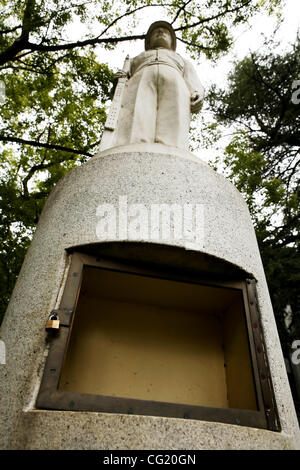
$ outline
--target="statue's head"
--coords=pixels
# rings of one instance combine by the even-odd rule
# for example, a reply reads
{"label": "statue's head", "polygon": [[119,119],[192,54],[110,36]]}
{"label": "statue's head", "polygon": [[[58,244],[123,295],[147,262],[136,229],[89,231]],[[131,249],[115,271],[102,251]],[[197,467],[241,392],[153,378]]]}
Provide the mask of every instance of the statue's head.
{"label": "statue's head", "polygon": [[145,38],[145,50],[154,49],[158,47],[161,47],[169,49],[176,50],[176,38],[175,33],[171,24],[167,22],[163,21],[157,21],[152,24],[149,28]]}

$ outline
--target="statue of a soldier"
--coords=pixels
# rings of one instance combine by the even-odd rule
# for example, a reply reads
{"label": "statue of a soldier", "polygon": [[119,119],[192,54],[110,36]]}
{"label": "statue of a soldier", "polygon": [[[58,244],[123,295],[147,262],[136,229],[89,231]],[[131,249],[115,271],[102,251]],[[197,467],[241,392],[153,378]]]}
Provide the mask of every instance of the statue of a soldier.
{"label": "statue of a soldier", "polygon": [[[175,33],[171,25],[164,21],[157,21],[150,26],[145,39],[145,51],[137,56],[130,60],[127,85],[124,93],[113,145],[123,145],[135,143],[159,143],[184,149],[188,149],[188,138],[190,123],[190,113],[198,113],[202,105],[204,94],[203,88],[191,63],[187,61],[175,52],[176,48],[176,38]],[[120,71],[117,75],[118,78],[126,73]]]}

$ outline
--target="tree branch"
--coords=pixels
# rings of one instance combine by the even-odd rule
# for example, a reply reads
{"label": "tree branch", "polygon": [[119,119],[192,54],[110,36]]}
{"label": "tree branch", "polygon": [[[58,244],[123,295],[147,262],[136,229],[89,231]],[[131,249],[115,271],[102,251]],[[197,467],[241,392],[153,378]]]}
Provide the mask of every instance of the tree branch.
{"label": "tree branch", "polygon": [[178,40],[183,43],[190,46],[196,47],[201,50],[218,50],[218,48],[214,46],[215,47],[209,47],[201,45],[195,44],[191,42],[184,40],[183,39],[176,36],[177,40]]}
{"label": "tree branch", "polygon": [[114,38],[101,38],[116,22],[125,17],[133,14],[137,11],[150,6],[162,6],[158,4],[146,5],[137,8],[118,17],[105,28],[100,35],[95,38],[70,43],[54,45],[47,45],[42,43],[36,44],[29,41],[30,23],[30,17],[34,4],[34,0],[28,0],[25,10],[23,20],[23,26],[21,36],[15,40],[13,44],[0,54],[0,66],[11,60],[15,60],[16,55],[23,50],[29,50],[29,54],[34,51],[49,52],[53,52],[63,50],[69,50],[90,45],[103,44],[114,44],[120,42],[146,38],[145,34]]}
{"label": "tree branch", "polygon": [[[99,38],[101,37],[117,22],[127,16],[129,16],[137,12],[138,11],[148,7],[160,7],[163,5],[159,4],[152,4],[148,5],[144,5],[136,8],[121,15],[113,20],[104,30],[98,37]],[[164,4],[164,6],[167,6],[169,4]],[[188,0],[190,1],[192,0]]]}
{"label": "tree branch", "polygon": [[23,18],[22,29],[20,37],[15,40],[12,45],[8,47],[5,51],[0,54],[0,65],[2,65],[8,61],[14,58],[17,54],[23,50],[28,49],[28,44],[29,34],[31,26],[31,16],[34,8],[34,4],[35,0],[27,0],[24,12]]}
{"label": "tree branch", "polygon": [[0,30],[0,34],[8,34],[14,32],[18,29],[22,28],[22,25],[19,25],[14,27],[10,29],[8,29]]}
{"label": "tree branch", "polygon": [[49,72],[45,71],[38,70],[37,68],[23,67],[24,66],[14,65],[7,65],[5,66],[0,68],[0,70],[8,69],[17,70],[22,70],[35,73],[37,74],[48,75]]}
{"label": "tree branch", "polygon": [[93,155],[83,150],[72,149],[70,148],[54,144],[44,143],[39,142],[30,140],[27,140],[15,137],[10,136],[0,135],[0,141],[7,142],[11,142],[26,145],[30,145],[36,147],[44,148],[62,151],[73,153],[79,155],[83,155],[88,157],[92,157]]}
{"label": "tree branch", "polygon": [[174,29],[176,31],[180,31],[192,28],[214,20],[227,14],[228,13],[233,13],[247,6],[251,3],[252,0],[248,0],[247,2],[242,5],[236,7],[232,9],[226,9],[223,11],[217,14],[210,17],[201,19],[198,21],[192,24],[188,24]]}
{"label": "tree branch", "polygon": [[255,60],[254,54],[252,52],[251,54],[251,60],[253,64],[258,76],[262,83],[267,88],[275,93],[280,100],[282,100],[282,97],[278,90],[274,87],[270,85],[271,84],[265,81],[259,69],[259,67]]}
{"label": "tree branch", "polygon": [[185,8],[192,0],[187,0],[178,10],[174,18],[171,22],[171,25],[173,25],[179,16],[180,14]]}
{"label": "tree branch", "polygon": [[[141,39],[145,39],[145,34],[126,36],[120,37],[104,38],[102,37],[116,22],[125,17],[133,14],[137,11],[150,6],[162,6],[158,4],[144,5],[125,13],[114,20],[104,30],[99,36],[81,41],[74,42],[63,44],[57,44],[47,45],[42,43],[36,44],[29,41],[30,23],[31,16],[34,6],[34,0],[27,0],[27,2],[24,14],[22,32],[20,38],[16,39],[13,44],[0,54],[0,66],[11,60],[14,60],[18,53],[24,50],[29,51],[26,53],[31,53],[35,51],[46,52],[52,52],[64,50],[69,50],[86,46],[91,46],[99,44],[115,44],[121,42]],[[219,18],[229,13],[233,13],[250,4],[252,0],[248,0],[246,3],[231,9],[226,9],[219,13],[210,17],[201,19],[197,22],[173,29],[176,31],[181,31],[192,28]],[[214,48],[206,48],[202,45],[200,49],[209,49],[214,50]],[[179,10],[185,7],[182,6]],[[185,3],[188,4],[190,0]],[[180,11],[176,13],[179,15]]]}
{"label": "tree branch", "polygon": [[287,184],[288,188],[290,184],[292,178],[296,172],[298,165],[300,165],[300,160],[298,160],[295,164],[288,178]]}
{"label": "tree branch", "polygon": [[25,39],[28,40],[32,24],[31,25],[32,15],[35,4],[35,0],[27,0],[26,6],[24,11],[22,28],[21,39]]}
{"label": "tree branch", "polygon": [[37,51],[50,52],[64,50],[68,50],[76,48],[90,45],[103,44],[115,44],[115,43],[145,38],[145,34],[140,35],[136,35],[120,37],[108,38],[99,38],[99,37],[82,41],[78,41],[76,42],[57,45],[51,45],[49,46],[41,44],[28,43],[28,48],[32,51]]}
{"label": "tree branch", "polygon": [[29,193],[27,184],[30,179],[34,176],[35,172],[47,169],[54,165],[58,163],[59,162],[50,162],[46,164],[42,163],[37,165],[32,166],[25,178],[22,181],[23,188],[24,192],[24,198],[27,199],[29,198]]}

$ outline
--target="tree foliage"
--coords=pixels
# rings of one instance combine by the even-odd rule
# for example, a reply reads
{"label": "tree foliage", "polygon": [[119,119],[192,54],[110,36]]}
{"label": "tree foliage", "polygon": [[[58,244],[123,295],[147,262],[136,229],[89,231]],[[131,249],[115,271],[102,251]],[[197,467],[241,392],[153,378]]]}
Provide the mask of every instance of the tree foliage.
{"label": "tree foliage", "polygon": [[0,176],[1,180],[0,197],[1,238],[0,243],[0,265],[2,305],[0,309],[0,318],[4,311],[27,247],[46,198],[57,181],[74,166],[82,164],[96,152],[106,114],[105,103],[108,99],[112,71],[100,61],[102,48],[113,49],[118,43],[144,39],[145,32],[139,25],[139,15],[150,16],[155,9],[159,9],[163,17],[173,24],[178,40],[183,42],[193,57],[198,58],[202,55],[214,60],[228,51],[232,41],[232,28],[243,23],[261,9],[270,12],[280,4],[280,0],[176,0],[151,2],[147,0],[121,0],[114,2],[103,0],[0,0],[0,83],[5,84],[6,98],[0,102]]}
{"label": "tree foliage", "polygon": [[[299,38],[290,51],[283,54],[273,54],[274,43],[265,53],[253,54],[236,64],[229,77],[228,88],[223,90],[211,88],[209,100],[219,124],[233,127],[235,133],[226,148],[224,162],[228,175],[247,200],[253,217],[279,329],[286,353],[292,339],[300,337],[300,298],[299,294],[300,268],[299,245],[299,210],[300,188],[299,179],[300,157],[300,140],[299,136],[300,118],[300,94],[295,87],[299,83],[300,71],[300,43]],[[285,310],[287,305],[292,306],[293,322],[288,332],[284,324]]]}

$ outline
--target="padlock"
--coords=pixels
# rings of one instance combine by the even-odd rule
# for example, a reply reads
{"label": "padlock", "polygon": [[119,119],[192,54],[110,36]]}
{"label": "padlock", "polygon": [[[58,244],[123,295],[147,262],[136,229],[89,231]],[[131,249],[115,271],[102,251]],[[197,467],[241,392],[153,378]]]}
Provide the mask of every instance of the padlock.
{"label": "padlock", "polygon": [[54,331],[54,332],[59,330],[60,322],[59,318],[57,314],[52,314],[48,317],[50,318],[47,320],[45,329],[48,333],[50,331]]}

